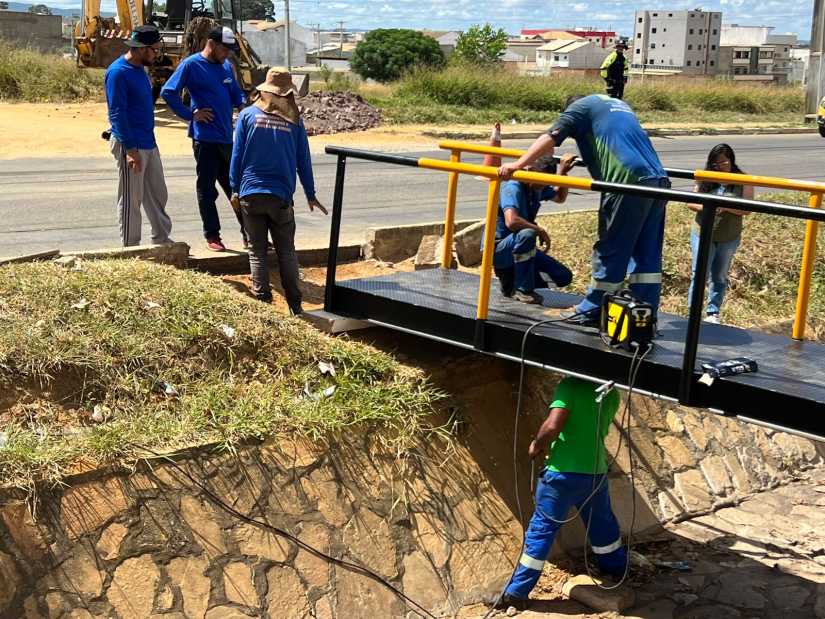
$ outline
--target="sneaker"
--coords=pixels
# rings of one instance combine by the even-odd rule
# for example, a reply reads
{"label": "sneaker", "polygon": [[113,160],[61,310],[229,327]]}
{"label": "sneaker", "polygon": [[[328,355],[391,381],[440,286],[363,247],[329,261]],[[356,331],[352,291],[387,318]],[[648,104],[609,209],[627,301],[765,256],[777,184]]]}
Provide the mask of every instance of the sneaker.
{"label": "sneaker", "polygon": [[536,304],[541,305],[543,301],[542,297],[533,291],[529,291],[529,292],[516,289],[512,294],[512,298],[517,301],[527,304]]}
{"label": "sneaker", "polygon": [[213,237],[207,239],[207,248],[211,251],[220,252],[226,250],[226,246],[222,242],[221,237]]}
{"label": "sneaker", "polygon": [[518,611],[523,611],[528,609],[530,600],[527,598],[518,598],[504,592],[493,604],[493,608],[497,610],[507,610],[511,607],[515,608]]}
{"label": "sneaker", "polygon": [[704,322],[712,324],[720,324],[720,315],[717,313],[712,313],[714,314],[709,314],[705,317]]}

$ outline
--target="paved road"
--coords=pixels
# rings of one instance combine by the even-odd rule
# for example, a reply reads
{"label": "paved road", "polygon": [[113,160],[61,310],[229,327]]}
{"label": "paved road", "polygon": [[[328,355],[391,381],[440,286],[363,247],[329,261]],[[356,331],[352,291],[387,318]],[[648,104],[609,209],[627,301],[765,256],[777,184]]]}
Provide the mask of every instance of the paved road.
{"label": "paved road", "polygon": [[[106,157],[3,160],[0,172],[0,255],[11,255],[53,249],[73,250],[118,246],[119,240],[113,204],[116,185],[116,176],[112,161]],[[361,242],[366,227],[438,220],[442,218],[447,179],[444,173],[352,160],[348,163],[342,242]],[[814,135],[683,137],[677,139],[657,138],[654,143],[666,167],[700,168],[710,147],[724,139],[736,149],[742,167],[752,173],[825,180],[822,158],[825,141]],[[194,193],[194,165],[190,157],[171,157],[164,160],[170,196],[169,209],[174,225],[173,238],[198,246],[202,240]],[[298,201],[298,246],[325,246],[328,237],[329,219],[306,211],[302,197]],[[486,194],[486,183],[463,175],[459,186],[457,218],[481,218]],[[335,168],[335,158],[322,154],[313,157],[319,198],[331,207]],[[227,202],[222,197],[220,204],[226,242],[237,247],[240,238]],[[555,208],[586,208],[595,206],[595,194],[572,195],[566,204]],[[443,153],[415,153],[419,156],[444,157]],[[530,141],[518,141],[507,146],[526,146]],[[680,181],[674,187],[689,188],[689,183]],[[144,240],[150,235],[144,225]],[[467,156],[467,161],[480,161]]]}

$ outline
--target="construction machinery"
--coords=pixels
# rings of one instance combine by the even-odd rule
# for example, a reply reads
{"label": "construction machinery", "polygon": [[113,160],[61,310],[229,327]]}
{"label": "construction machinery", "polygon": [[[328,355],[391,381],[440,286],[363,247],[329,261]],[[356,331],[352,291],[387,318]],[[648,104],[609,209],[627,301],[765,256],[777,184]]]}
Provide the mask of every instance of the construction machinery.
{"label": "construction machinery", "polygon": [[83,0],[82,15],[75,28],[75,46],[80,67],[105,68],[127,50],[125,43],[134,28],[147,23],[157,26],[161,33],[162,49],[155,63],[149,70],[155,98],[159,95],[161,87],[184,58],[203,49],[209,30],[218,25],[232,28],[241,50],[229,58],[241,87],[248,91],[263,81],[269,67],[264,65],[237,28],[239,13],[237,2],[230,0],[166,0],[165,5],[154,0],[116,0],[117,19],[100,15],[100,0]]}

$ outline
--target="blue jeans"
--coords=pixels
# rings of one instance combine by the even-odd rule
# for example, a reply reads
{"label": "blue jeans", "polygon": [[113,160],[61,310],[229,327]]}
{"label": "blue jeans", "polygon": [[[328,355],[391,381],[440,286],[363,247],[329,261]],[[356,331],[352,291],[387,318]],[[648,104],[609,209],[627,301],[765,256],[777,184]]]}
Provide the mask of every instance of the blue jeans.
{"label": "blue jeans", "polygon": [[[658,311],[661,289],[662,252],[664,236],[666,201],[652,198],[625,194],[604,193],[602,198],[599,214],[598,238],[593,248],[592,261],[592,278],[584,300],[574,309],[579,313],[588,313],[590,317],[597,318],[600,311],[602,299],[606,292],[613,293],[623,288],[625,279],[629,280],[629,288],[636,297],[651,304],[655,315]],[[669,189],[669,179],[653,179],[639,184]]]}
{"label": "blue jeans", "polygon": [[611,508],[607,481],[603,484],[593,498],[583,506],[584,502],[601,480],[602,476],[578,473],[560,473],[544,469],[540,475],[536,492],[536,509],[533,514],[526,533],[523,551],[516,571],[506,589],[506,593],[517,598],[527,598],[539,578],[557,532],[562,525],[557,522],[565,519],[572,505],[579,509],[585,528],[589,522],[589,541],[597,563],[603,571],[613,574],[622,574],[626,568],[627,553],[622,541],[619,526]]}
{"label": "blue jeans", "polygon": [[[708,260],[708,278],[710,282],[710,293],[706,313],[710,315],[719,313],[726,294],[728,283],[728,276],[733,258],[741,241],[741,237],[734,240],[720,243],[711,242]],[[699,243],[699,234],[692,230],[690,240],[690,244],[692,252],[692,278],[687,299],[691,299],[696,277],[696,272]]]}
{"label": "blue jeans", "polygon": [[514,283],[516,289],[526,292],[530,292],[537,288],[547,287],[547,283],[542,277],[542,273],[546,274],[559,288],[569,285],[572,280],[572,273],[565,265],[551,257],[536,250],[536,231],[532,229],[523,229],[500,240],[496,244],[493,262],[497,274],[501,280],[502,288],[506,290],[510,289]]}

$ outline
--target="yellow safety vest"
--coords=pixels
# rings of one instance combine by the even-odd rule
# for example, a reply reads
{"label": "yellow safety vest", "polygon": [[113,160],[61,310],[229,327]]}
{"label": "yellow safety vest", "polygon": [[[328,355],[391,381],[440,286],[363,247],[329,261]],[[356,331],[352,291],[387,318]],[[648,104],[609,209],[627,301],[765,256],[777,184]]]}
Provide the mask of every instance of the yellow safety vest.
{"label": "yellow safety vest", "polygon": [[[606,57],[602,64],[600,68],[600,74],[602,78],[607,78],[608,74],[608,69],[613,63],[616,59],[618,55],[615,50]],[[622,57],[623,67],[623,75],[627,78],[629,67],[627,57],[623,55]]]}

